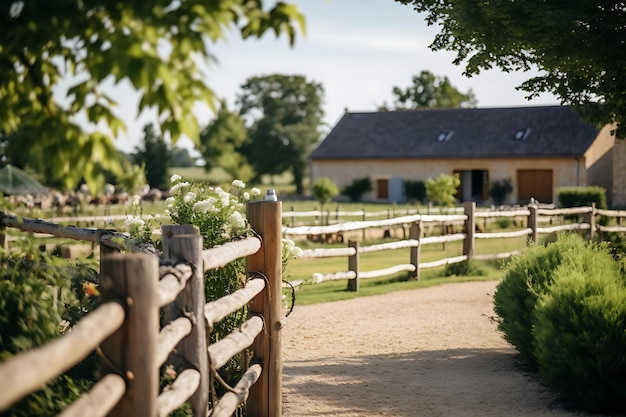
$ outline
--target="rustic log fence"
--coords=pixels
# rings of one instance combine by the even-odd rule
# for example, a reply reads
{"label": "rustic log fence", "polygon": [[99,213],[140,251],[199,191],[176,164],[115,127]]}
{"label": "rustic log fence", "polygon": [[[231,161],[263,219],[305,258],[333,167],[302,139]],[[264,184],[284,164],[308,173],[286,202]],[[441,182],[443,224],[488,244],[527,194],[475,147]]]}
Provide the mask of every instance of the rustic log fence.
{"label": "rustic log fence", "polygon": [[[545,234],[563,231],[575,231],[586,230],[590,239],[597,239],[597,233],[615,233],[626,232],[626,227],[621,226],[621,218],[626,217],[626,211],[608,210],[598,210],[595,206],[557,209],[539,208],[535,205],[513,210],[483,211],[476,211],[475,202],[464,203],[464,215],[427,215],[419,214],[381,220],[348,222],[322,226],[283,227],[283,233],[288,236],[311,236],[340,234],[373,228],[383,229],[391,227],[409,227],[409,238],[401,240],[366,246],[360,246],[358,241],[350,240],[346,248],[319,248],[304,250],[301,259],[344,257],[348,257],[348,270],[318,275],[317,282],[348,279],[348,290],[356,291],[359,287],[358,279],[376,278],[407,271],[415,279],[419,279],[421,270],[462,262],[469,259],[486,260],[507,258],[520,252],[507,252],[484,254],[475,254],[475,239],[501,239],[528,236],[529,242],[537,242],[539,234]],[[360,254],[409,248],[408,263],[372,271],[360,271]],[[421,247],[432,244],[443,244],[462,240],[463,246],[461,255],[428,262],[420,262]],[[484,225],[498,218],[512,218],[519,222],[522,227],[518,230],[501,232],[477,232],[477,221]],[[463,224],[462,232],[424,237],[425,225],[434,223],[449,224]],[[548,222],[552,225],[552,218],[583,215],[582,222],[543,227],[538,225]],[[601,226],[595,221],[596,216],[616,217],[618,226]],[[303,281],[295,281],[292,285],[298,285]]]}
{"label": "rustic log fence", "polygon": [[[163,259],[149,253],[122,234],[111,230],[94,230],[64,227],[38,220],[22,219],[7,215],[1,215],[0,226],[32,232],[50,233],[74,239],[98,242],[101,250],[99,285],[100,305],[82,319],[68,332],[56,340],[38,348],[17,354],[0,364],[0,411],[6,410],[18,400],[64,372],[95,350],[99,354],[103,377],[86,393],[62,412],[60,416],[166,416],[186,402],[190,404],[194,416],[229,417],[245,402],[247,416],[281,416],[282,386],[281,339],[282,317],[281,203],[272,201],[248,202],[247,215],[251,226],[258,236],[231,242],[212,249],[202,250],[202,239],[192,225],[163,226]],[[205,303],[204,273],[244,256],[249,280],[243,288],[218,300]],[[218,371],[230,358],[247,349],[252,354],[246,371],[235,387],[220,398],[212,398],[210,392]],[[214,324],[247,305],[250,317],[241,327],[214,344],[208,345],[209,335]],[[175,381],[159,394],[159,368],[166,363],[174,363],[177,373]],[[160,311],[165,319],[165,325],[159,330]]]}

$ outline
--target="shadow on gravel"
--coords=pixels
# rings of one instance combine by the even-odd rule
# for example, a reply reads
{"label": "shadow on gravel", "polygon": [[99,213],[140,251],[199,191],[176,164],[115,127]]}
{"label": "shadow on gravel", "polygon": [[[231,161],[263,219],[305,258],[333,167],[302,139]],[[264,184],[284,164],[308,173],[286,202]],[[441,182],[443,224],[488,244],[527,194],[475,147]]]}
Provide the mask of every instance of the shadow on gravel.
{"label": "shadow on gravel", "polygon": [[[535,375],[527,371],[510,350],[490,349],[450,349],[438,351],[420,351],[396,354],[360,356],[339,359],[329,358],[306,361],[285,361],[284,366],[284,388],[285,416],[294,417],[332,415],[394,416],[398,417],[435,416],[519,417],[558,416],[585,416],[585,414],[565,410],[555,400],[555,393],[540,384]],[[295,396],[303,396],[313,403],[322,403],[334,412],[320,411],[290,410],[289,401]]]}

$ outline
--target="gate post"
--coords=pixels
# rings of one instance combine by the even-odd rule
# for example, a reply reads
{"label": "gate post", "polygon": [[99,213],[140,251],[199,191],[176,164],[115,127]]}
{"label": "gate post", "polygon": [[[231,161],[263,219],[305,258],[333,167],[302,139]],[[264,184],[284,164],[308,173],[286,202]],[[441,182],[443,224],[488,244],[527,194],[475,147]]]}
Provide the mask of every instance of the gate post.
{"label": "gate post", "polygon": [[260,272],[267,278],[266,288],[251,300],[249,307],[250,314],[260,315],[264,320],[265,330],[256,337],[252,347],[254,356],[262,361],[262,372],[258,380],[251,388],[250,393],[246,406],[246,415],[252,417],[274,417],[282,415],[282,348],[281,344],[282,294],[282,205],[280,201],[263,200],[247,202],[247,218],[252,229],[261,237],[262,243],[260,250],[247,258],[247,273]]}

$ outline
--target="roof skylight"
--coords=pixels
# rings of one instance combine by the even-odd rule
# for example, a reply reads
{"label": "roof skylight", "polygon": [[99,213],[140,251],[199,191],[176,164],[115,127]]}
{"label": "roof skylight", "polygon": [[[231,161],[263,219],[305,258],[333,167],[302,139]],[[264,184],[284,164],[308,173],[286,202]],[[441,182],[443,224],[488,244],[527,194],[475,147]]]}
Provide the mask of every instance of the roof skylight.
{"label": "roof skylight", "polygon": [[452,138],[454,131],[450,130],[445,130],[447,131],[442,131],[438,134],[437,139],[438,142],[444,142],[448,141]]}
{"label": "roof skylight", "polygon": [[529,128],[524,128],[522,129],[518,129],[515,134],[514,136],[514,140],[519,141],[526,140],[529,135],[531,131],[531,129]]}

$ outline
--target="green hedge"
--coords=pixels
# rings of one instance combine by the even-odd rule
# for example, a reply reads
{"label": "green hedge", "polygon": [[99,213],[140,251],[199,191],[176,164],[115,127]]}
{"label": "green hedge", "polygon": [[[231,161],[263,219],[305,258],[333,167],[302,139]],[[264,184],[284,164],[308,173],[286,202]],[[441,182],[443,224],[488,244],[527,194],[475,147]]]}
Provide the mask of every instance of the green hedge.
{"label": "green hedge", "polygon": [[626,296],[626,268],[623,259],[615,258],[607,245],[584,242],[577,234],[559,234],[555,241],[544,246],[534,245],[507,265],[504,279],[498,286],[494,295],[494,308],[499,318],[499,327],[505,338],[517,348],[523,358],[536,367],[542,380],[557,391],[568,404],[597,412],[626,412],[626,404],[622,400],[626,395]]}
{"label": "green hedge", "polygon": [[550,291],[539,296],[533,317],[534,335],[534,351],[538,366],[540,378],[558,392],[563,400],[569,404],[595,412],[612,413],[626,412],[626,405],[623,401],[626,397],[626,289],[623,282],[609,265],[605,270],[587,271],[581,261],[560,266],[554,274],[554,281]]}
{"label": "green hedge", "polygon": [[596,204],[596,208],[601,209],[607,209],[606,195],[606,191],[604,188],[597,186],[588,186],[586,187],[564,187],[557,190],[557,195],[559,206],[565,208],[574,207],[589,206],[592,202]]}
{"label": "green hedge", "polygon": [[524,359],[534,365],[532,325],[532,315],[538,295],[544,293],[552,282],[552,275],[561,263],[564,257],[575,256],[583,251],[585,247],[583,240],[575,234],[558,235],[557,241],[544,247],[537,244],[528,247],[522,255],[513,258],[506,267],[504,278],[498,285],[494,294],[494,310],[500,319],[498,327],[503,333],[506,340],[516,347]]}

